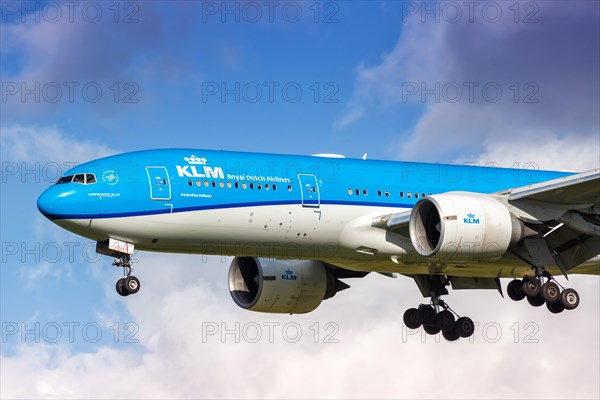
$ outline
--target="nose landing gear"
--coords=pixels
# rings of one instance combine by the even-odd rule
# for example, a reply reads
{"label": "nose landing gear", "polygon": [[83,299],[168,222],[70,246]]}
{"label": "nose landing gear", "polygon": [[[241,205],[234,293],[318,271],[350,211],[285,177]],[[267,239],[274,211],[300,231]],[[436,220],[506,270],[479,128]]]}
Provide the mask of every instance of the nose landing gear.
{"label": "nose landing gear", "polygon": [[116,290],[118,294],[124,297],[138,292],[140,288],[140,283],[139,279],[131,274],[132,269],[131,267],[130,254],[123,254],[118,258],[114,261],[112,265],[118,267],[123,267],[124,277],[119,279],[116,283]]}
{"label": "nose landing gear", "polygon": [[122,296],[126,296],[137,293],[140,288],[140,283],[139,279],[131,275],[132,270],[131,265],[131,256],[134,252],[135,244],[111,238],[110,238],[106,240],[96,243],[96,252],[99,254],[110,256],[115,258],[112,265],[116,267],[122,267],[124,277],[118,280],[115,285],[117,293]]}

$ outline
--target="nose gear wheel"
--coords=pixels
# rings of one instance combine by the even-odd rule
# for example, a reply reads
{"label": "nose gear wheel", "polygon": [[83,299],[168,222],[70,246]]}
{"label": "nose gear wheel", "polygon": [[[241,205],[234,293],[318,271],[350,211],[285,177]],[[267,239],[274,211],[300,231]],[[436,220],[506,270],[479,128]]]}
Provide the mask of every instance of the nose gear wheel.
{"label": "nose gear wheel", "polygon": [[121,257],[114,260],[112,265],[118,267],[122,267],[123,271],[124,277],[119,279],[116,283],[116,290],[118,294],[124,297],[137,293],[140,289],[141,285],[139,279],[131,274],[132,271],[130,255],[124,253]]}

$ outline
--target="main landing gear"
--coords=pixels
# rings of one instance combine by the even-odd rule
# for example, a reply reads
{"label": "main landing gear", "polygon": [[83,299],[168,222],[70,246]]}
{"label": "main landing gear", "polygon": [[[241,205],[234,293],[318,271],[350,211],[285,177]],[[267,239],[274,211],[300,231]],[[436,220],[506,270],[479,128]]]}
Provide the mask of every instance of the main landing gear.
{"label": "main landing gear", "polygon": [[123,267],[124,277],[120,279],[116,282],[116,290],[118,294],[122,296],[126,296],[137,293],[140,288],[140,282],[138,278],[130,274],[132,270],[131,265],[130,254],[122,254],[119,258],[115,259],[112,265],[118,267]]}
{"label": "main landing gear", "polygon": [[444,338],[449,341],[455,341],[462,337],[465,338],[472,336],[474,332],[474,322],[468,317],[460,317],[442,300],[438,298],[435,305],[436,299],[432,299],[432,304],[422,304],[417,308],[409,308],[404,314],[403,319],[406,326],[411,329],[417,329],[422,326],[425,332],[431,335],[435,335],[441,331]]}
{"label": "main landing gear", "polygon": [[559,313],[565,310],[570,310],[574,309],[579,305],[580,297],[576,290],[569,288],[564,288],[556,282],[552,276],[543,269],[538,269],[535,276],[525,276],[522,280],[516,279],[510,282],[507,287],[507,292],[510,298],[515,301],[519,301],[525,298],[532,306],[537,307],[541,306],[545,303],[549,311],[553,313]]}
{"label": "main landing gear", "polygon": [[420,275],[413,277],[424,294],[427,288],[430,294],[431,299],[430,304],[422,304],[415,308],[411,308],[405,311],[403,318],[404,324],[411,329],[417,329],[422,326],[425,332],[431,335],[435,335],[441,332],[444,338],[449,341],[455,341],[461,338],[467,338],[473,335],[475,326],[472,320],[468,317],[461,317],[448,306],[440,297],[442,294],[449,294],[445,287],[450,283],[448,277],[443,280],[438,276],[429,277]]}

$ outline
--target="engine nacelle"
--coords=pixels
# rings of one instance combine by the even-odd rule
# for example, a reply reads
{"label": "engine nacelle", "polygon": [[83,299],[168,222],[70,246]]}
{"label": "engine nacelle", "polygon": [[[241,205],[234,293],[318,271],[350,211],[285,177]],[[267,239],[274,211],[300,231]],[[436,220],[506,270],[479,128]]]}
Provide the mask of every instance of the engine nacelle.
{"label": "engine nacelle", "polygon": [[307,313],[317,308],[323,300],[332,297],[337,291],[349,286],[337,280],[332,271],[319,261],[295,260],[285,260],[249,257],[234,257],[229,270],[228,279],[230,293],[235,303],[242,308],[254,311],[274,313]]}
{"label": "engine nacelle", "polygon": [[455,192],[436,195],[424,198],[417,202],[412,211],[409,224],[410,234],[413,245],[419,254],[429,257],[434,256],[441,261],[493,261],[502,257],[511,243],[515,243],[522,239],[524,234],[524,228],[522,222],[512,215],[506,206],[497,200],[477,193]]}

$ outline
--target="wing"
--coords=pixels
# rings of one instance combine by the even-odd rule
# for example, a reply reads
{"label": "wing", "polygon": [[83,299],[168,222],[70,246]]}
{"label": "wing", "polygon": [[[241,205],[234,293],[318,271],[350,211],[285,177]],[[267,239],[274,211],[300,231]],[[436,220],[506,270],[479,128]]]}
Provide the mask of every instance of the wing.
{"label": "wing", "polygon": [[508,191],[509,201],[515,202],[520,200],[533,201],[538,201],[563,206],[570,209],[591,207],[600,205],[600,169],[590,171],[536,184],[518,188]]}
{"label": "wing", "polygon": [[[510,247],[509,251],[530,265],[538,266],[557,266],[565,276],[568,271],[600,254],[600,168],[541,183],[512,189],[490,195],[504,204],[514,216],[520,220],[528,231],[527,237]],[[404,211],[399,213],[380,216],[372,220],[372,226],[388,230],[409,238],[409,224],[411,217],[411,211]],[[581,266],[577,272],[592,274],[600,274],[600,268],[595,264],[589,267]],[[482,196],[473,192],[472,196]]]}
{"label": "wing", "polygon": [[565,275],[572,268],[600,254],[600,169],[594,170],[511,190],[506,195],[509,204],[517,209],[517,216],[531,228],[538,232],[537,236],[525,239],[514,251],[522,256],[526,256],[537,265],[557,265]]}

